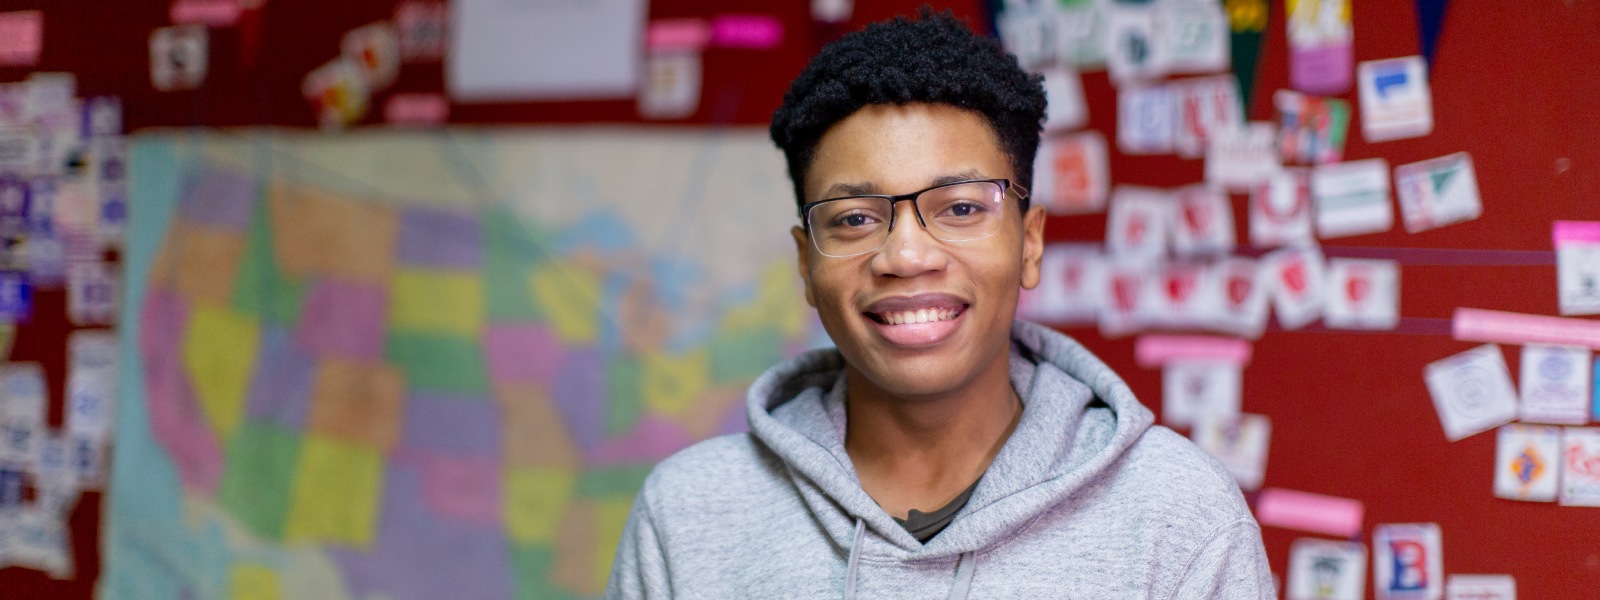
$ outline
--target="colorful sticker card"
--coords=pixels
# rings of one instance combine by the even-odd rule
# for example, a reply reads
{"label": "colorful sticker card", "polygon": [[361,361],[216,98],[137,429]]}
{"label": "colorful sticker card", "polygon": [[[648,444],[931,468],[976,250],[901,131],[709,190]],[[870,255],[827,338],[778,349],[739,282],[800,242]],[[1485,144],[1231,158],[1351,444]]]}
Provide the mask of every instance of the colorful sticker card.
{"label": "colorful sticker card", "polygon": [[1080,77],[1076,70],[1063,67],[1046,68],[1040,72],[1044,79],[1044,89],[1047,101],[1046,119],[1044,126],[1046,132],[1062,132],[1077,129],[1088,123],[1088,112]]}
{"label": "colorful sticker card", "polygon": [[409,0],[399,4],[393,16],[401,57],[407,63],[437,62],[443,58],[448,30],[449,6],[446,2],[429,0]]}
{"label": "colorful sticker card", "polygon": [[1226,360],[1187,359],[1168,363],[1162,370],[1162,422],[1170,427],[1189,428],[1200,417],[1234,419],[1239,415],[1241,399],[1241,365]]}
{"label": "colorful sticker card", "polygon": [[1179,80],[1169,84],[1177,113],[1176,120],[1177,127],[1173,143],[1176,151],[1182,158],[1198,158],[1204,156],[1208,148],[1211,137],[1221,132],[1235,130],[1244,122],[1242,105],[1236,80],[1230,75]]}
{"label": "colorful sticker card", "polygon": [[1219,311],[1210,324],[1213,329],[1251,339],[1259,338],[1265,330],[1268,313],[1267,304],[1269,287],[1263,280],[1262,271],[1257,260],[1243,257],[1230,257],[1216,263],[1215,278],[1220,289]]}
{"label": "colorful sticker card", "polygon": [[1165,50],[1168,69],[1175,73],[1211,73],[1227,69],[1230,61],[1230,36],[1228,19],[1220,3],[1198,2],[1194,3],[1169,3],[1159,7],[1157,28],[1162,40],[1160,44]]}
{"label": "colorful sticker card", "polygon": [[1109,193],[1110,181],[1108,153],[1106,141],[1098,131],[1092,130],[1060,136],[1046,136],[1042,139],[1036,158],[1031,196],[1034,202],[1044,205],[1049,213],[1065,215],[1101,212],[1105,210]]}
{"label": "colorful sticker card", "polygon": [[1564,506],[1600,506],[1600,428],[1586,427],[1568,427],[1563,429],[1562,444],[1559,503]]}
{"label": "colorful sticker card", "polygon": [[1161,265],[1157,271],[1154,285],[1145,286],[1149,297],[1145,305],[1149,313],[1144,320],[1147,324],[1176,328],[1195,328],[1203,325],[1216,314],[1220,300],[1220,290],[1215,281],[1212,269],[1206,263],[1170,262]]}
{"label": "colorful sticker card", "polygon": [[1590,378],[1591,356],[1588,348],[1577,346],[1529,344],[1523,346],[1521,361],[1520,420],[1529,422],[1572,425],[1581,425],[1587,423],[1590,410]]}
{"label": "colorful sticker card", "polygon": [[1118,90],[1117,97],[1118,106],[1117,141],[1119,150],[1128,154],[1163,154],[1173,152],[1176,123],[1175,95],[1171,86],[1163,85],[1128,87]]}
{"label": "colorful sticker card", "polygon": [[1359,66],[1359,96],[1364,137],[1369,143],[1423,136],[1431,133],[1433,126],[1431,93],[1427,79],[1427,66],[1421,55],[1361,62]]}
{"label": "colorful sticker card", "polygon": [[1583,315],[1600,314],[1600,221],[1556,221],[1552,227],[1553,244],[1556,254],[1559,310],[1561,315]]}
{"label": "colorful sticker card", "polygon": [[1054,48],[1051,42],[1053,23],[1049,20],[1048,10],[1032,3],[1008,3],[996,18],[996,27],[1006,51],[1016,56],[1021,68],[1028,70],[1035,70],[1053,61]]}
{"label": "colorful sticker card", "polygon": [[152,84],[157,91],[169,91],[194,89],[204,82],[208,68],[208,32],[204,25],[179,25],[154,29],[150,38],[150,71]]}
{"label": "colorful sticker card", "polygon": [[1234,249],[1236,242],[1232,208],[1228,196],[1223,190],[1208,185],[1193,185],[1176,190],[1174,194],[1177,204],[1173,221],[1173,252],[1179,256],[1204,256],[1228,254]]}
{"label": "colorful sticker card", "polygon": [[1319,238],[1331,238],[1387,231],[1393,226],[1394,215],[1390,195],[1389,169],[1386,160],[1379,158],[1317,166],[1312,170],[1311,181],[1312,195],[1316,205],[1316,224]]}
{"label": "colorful sticker card", "polygon": [[1310,170],[1302,168],[1288,168],[1273,174],[1264,182],[1252,187],[1249,205],[1249,227],[1251,243],[1257,246],[1271,247],[1295,244],[1310,244],[1315,242],[1313,227],[1313,208],[1310,184]]}
{"label": "colorful sticker card", "polygon": [[1284,163],[1324,164],[1342,161],[1351,113],[1349,103],[1342,99],[1310,96],[1289,90],[1279,90],[1274,93],[1274,102],[1279,112],[1279,152]]}
{"label": "colorful sticker card", "polygon": [[1250,122],[1241,127],[1210,132],[1205,162],[1205,178],[1207,182],[1213,183],[1234,191],[1247,191],[1264,182],[1282,169],[1276,146],[1276,130],[1273,124],[1264,122]]}
{"label": "colorful sticker card", "polygon": [[656,120],[682,119],[693,115],[699,107],[702,84],[702,64],[701,53],[697,51],[654,51],[647,54],[645,61],[645,78],[637,100],[637,110],[643,118]]}
{"label": "colorful sticker card", "polygon": [[1400,282],[1398,261],[1389,260],[1336,258],[1328,260],[1328,291],[1324,317],[1325,323],[1329,328],[1367,330],[1392,330],[1399,325],[1399,304]]}
{"label": "colorful sticker card", "polygon": [[1516,587],[1514,578],[1510,575],[1459,575],[1453,574],[1447,577],[1446,585],[1445,600],[1516,600]]}
{"label": "colorful sticker card", "polygon": [[358,66],[369,89],[374,91],[384,89],[393,83],[398,74],[401,58],[398,36],[394,28],[386,22],[378,22],[354,29],[345,34],[341,42],[342,54]]}
{"label": "colorful sticker card", "polygon": [[118,283],[114,270],[109,264],[98,261],[72,262],[67,268],[67,311],[70,321],[76,325],[108,325],[117,322],[118,292]]}
{"label": "colorful sticker card", "polygon": [[367,85],[365,72],[356,62],[347,57],[340,57],[322,65],[307,74],[302,85],[302,93],[311,105],[320,125],[324,127],[335,127],[352,124],[365,116],[369,108],[371,91]]}
{"label": "colorful sticker card", "polygon": [[68,434],[86,436],[103,442],[110,436],[115,408],[117,384],[117,340],[115,334],[106,330],[76,330],[68,336],[68,375],[66,385],[66,407],[65,424]]}
{"label": "colorful sticker card", "polygon": [[1145,288],[1154,285],[1155,264],[1153,260],[1134,257],[1111,256],[1104,263],[1104,284],[1098,324],[1102,334],[1108,337],[1115,337],[1135,331],[1144,326],[1150,312],[1147,307],[1150,295]]}
{"label": "colorful sticker card", "polygon": [[[1191,437],[1196,444],[1215,458],[1230,472],[1243,490],[1252,491],[1260,488],[1263,482],[1267,461],[1271,429],[1270,420],[1266,415],[1240,413],[1235,418],[1207,415],[1201,415],[1195,419]],[[1364,555],[1360,562],[1365,563]]]}
{"label": "colorful sticker card", "polygon": [[1017,311],[1018,317],[1052,324],[1091,323],[1096,320],[1104,294],[1105,281],[1100,247],[1090,244],[1067,244],[1058,243],[1046,245],[1041,259],[1039,286],[1022,292]]}
{"label": "colorful sticker card", "polygon": [[1352,31],[1349,0],[1285,0],[1287,12],[1286,22],[1289,46],[1290,87],[1303,92],[1324,95],[1338,95],[1349,89],[1351,81],[1352,43]]}
{"label": "colorful sticker card", "polygon": [[1374,587],[1376,597],[1381,600],[1439,600],[1443,594],[1442,536],[1437,523],[1418,523],[1414,524],[1380,524],[1375,527],[1373,537]]}
{"label": "colorful sticker card", "polygon": [[1107,59],[1106,51],[1108,46],[1109,24],[1108,7],[1100,2],[1086,1],[1082,2],[1057,2],[1054,16],[1055,60],[1060,64],[1081,67],[1104,66]]}
{"label": "colorful sticker card", "polygon": [[1109,12],[1107,66],[1112,81],[1119,86],[1131,82],[1157,79],[1167,72],[1167,61],[1163,40],[1156,30],[1156,8],[1152,5],[1112,3]]}
{"label": "colorful sticker card", "polygon": [[1478,218],[1483,212],[1471,156],[1464,151],[1442,157],[1398,166],[1395,170],[1395,183],[1406,230],[1411,234]]}
{"label": "colorful sticker card", "polygon": [[38,445],[46,430],[47,390],[41,365],[35,363],[7,363],[0,367],[0,418],[0,433],[5,434],[0,440],[0,462],[26,466],[31,465],[37,455]]}
{"label": "colorful sticker card", "polygon": [[1359,542],[1347,542],[1308,538],[1300,538],[1293,541],[1290,548],[1289,566],[1286,596],[1288,600],[1363,600],[1366,577],[1367,551],[1366,546]]}
{"label": "colorful sticker card", "polygon": [[1318,319],[1322,314],[1326,296],[1323,255],[1316,246],[1292,246],[1278,249],[1264,256],[1262,260],[1268,273],[1274,312],[1280,325],[1286,329],[1298,329]]}
{"label": "colorful sticker card", "polygon": [[1513,421],[1517,415],[1516,393],[1500,346],[1487,344],[1429,364],[1424,368],[1424,379],[1434,403],[1447,439],[1454,442]]}
{"label": "colorful sticker card", "polygon": [[1544,502],[1552,502],[1557,499],[1562,446],[1561,429],[1556,427],[1513,424],[1498,429],[1494,486],[1495,496],[1505,499]]}
{"label": "colorful sticker card", "polygon": [[1106,246],[1112,254],[1150,258],[1158,258],[1166,254],[1168,231],[1171,226],[1174,204],[1168,192],[1153,188],[1118,185],[1113,192],[1107,220]]}

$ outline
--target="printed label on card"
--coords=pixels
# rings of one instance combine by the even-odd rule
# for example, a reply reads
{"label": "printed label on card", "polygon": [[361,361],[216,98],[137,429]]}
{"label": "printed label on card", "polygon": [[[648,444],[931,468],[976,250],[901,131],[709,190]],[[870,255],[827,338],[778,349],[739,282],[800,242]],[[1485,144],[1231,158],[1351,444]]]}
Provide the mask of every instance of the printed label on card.
{"label": "printed label on card", "polygon": [[10,363],[0,366],[0,402],[0,451],[0,462],[21,465],[31,465],[37,454],[38,445],[46,427],[47,393],[42,367],[36,363]]}
{"label": "printed label on card", "polygon": [[1514,578],[1509,575],[1452,575],[1447,578],[1445,600],[1516,600],[1516,587]]}
{"label": "printed label on card", "polygon": [[1523,345],[1521,361],[1520,420],[1538,423],[1581,425],[1587,423],[1590,410],[1590,379],[1591,355],[1585,347],[1536,344]]}
{"label": "printed label on card", "polygon": [[1227,69],[1229,65],[1230,34],[1227,16],[1219,3],[1169,3],[1158,7],[1158,33],[1163,38],[1161,45],[1165,48],[1169,71],[1176,73],[1211,73]]}
{"label": "printed label on card", "polygon": [[1249,122],[1242,127],[1212,132],[1208,139],[1208,146],[1205,162],[1205,180],[1231,190],[1246,191],[1265,182],[1282,169],[1276,146],[1276,130],[1272,124],[1261,122]]}
{"label": "printed label on card", "polygon": [[1447,439],[1453,442],[1513,421],[1517,415],[1517,397],[1500,346],[1487,344],[1429,364],[1424,368],[1424,377]]}
{"label": "printed label on card", "polygon": [[448,28],[448,3],[440,1],[407,1],[397,7],[394,16],[398,44],[402,59],[407,62],[437,62],[443,58]]}
{"label": "printed label on card", "polygon": [[1351,84],[1352,32],[1349,0],[1286,0],[1287,15],[1286,22],[1289,45],[1290,87],[1303,92],[1325,95],[1338,95],[1348,90]]}
{"label": "printed label on card", "polygon": [[150,71],[152,84],[157,91],[169,91],[194,89],[204,82],[208,68],[208,36],[206,27],[202,25],[180,25],[155,29],[150,36]]}
{"label": "printed label on card", "polygon": [[1266,467],[1271,428],[1269,418],[1264,415],[1240,413],[1236,418],[1203,415],[1196,418],[1191,436],[1193,441],[1219,461],[1233,476],[1243,490],[1252,491],[1260,488],[1263,481]]}
{"label": "printed label on card", "polygon": [[1237,418],[1240,412],[1241,386],[1241,365],[1227,361],[1185,360],[1172,362],[1164,366],[1162,374],[1162,422],[1170,427],[1189,428],[1200,416],[1231,419]]}
{"label": "printed label on card", "polygon": [[1311,179],[1312,196],[1316,205],[1317,233],[1322,239],[1387,231],[1392,228],[1394,216],[1390,195],[1390,182],[1387,162],[1380,158],[1318,166],[1313,169]]}
{"label": "printed label on card", "polygon": [[66,387],[66,429],[69,434],[87,436],[101,441],[110,435],[112,415],[115,411],[117,372],[117,342],[115,334],[108,331],[80,330],[70,334],[68,344],[68,375]]}
{"label": "printed label on card", "polygon": [[320,125],[324,127],[335,127],[354,123],[366,115],[370,102],[370,90],[367,86],[365,73],[360,65],[348,57],[340,57],[322,65],[307,74],[302,85],[302,93],[311,105]]}
{"label": "printed label on card", "polygon": [[1161,154],[1173,152],[1176,123],[1175,95],[1172,87],[1165,85],[1152,85],[1139,87],[1125,87],[1117,92],[1118,112],[1117,137],[1118,149],[1127,154]]}
{"label": "printed label on card", "polygon": [[1030,3],[1008,3],[1003,11],[996,16],[996,26],[1003,45],[1006,51],[1016,56],[1019,64],[1025,70],[1035,70],[1049,63],[1053,57],[1052,28],[1054,24],[1048,17],[1048,13],[1043,9]]}
{"label": "printed label on card", "polygon": [[1318,319],[1322,314],[1326,297],[1323,256],[1318,248],[1310,246],[1292,246],[1276,250],[1262,257],[1269,275],[1274,312],[1280,325],[1286,329],[1298,329]]}
{"label": "printed label on card", "polygon": [[1434,159],[1399,166],[1395,170],[1395,182],[1406,229],[1410,234],[1478,218],[1481,214],[1482,208],[1470,154],[1463,152]]}
{"label": "printed label on card", "polygon": [[648,119],[682,119],[693,115],[699,107],[702,84],[702,62],[700,53],[689,51],[651,52],[646,59],[646,80],[639,96],[638,107],[639,114]]}
{"label": "printed label on card", "polygon": [[1397,261],[1365,259],[1335,259],[1328,260],[1328,290],[1324,321],[1329,328],[1368,330],[1390,330],[1398,327],[1399,319],[1398,311],[1400,288],[1399,267]]}
{"label": "printed label on card", "polygon": [[1236,240],[1232,208],[1226,193],[1219,189],[1204,185],[1192,185],[1173,191],[1177,204],[1173,218],[1173,252],[1179,256],[1203,256],[1227,254],[1234,249]]}
{"label": "printed label on card", "polygon": [[1443,596],[1442,539],[1437,523],[1415,524],[1380,524],[1375,527],[1373,537],[1374,587],[1377,598],[1381,600],[1438,600]]}
{"label": "printed label on card", "polygon": [[1098,316],[1105,285],[1100,248],[1089,244],[1048,244],[1041,257],[1039,286],[1022,292],[1017,311],[1019,317],[1051,324],[1092,323]]}
{"label": "printed label on card", "polygon": [[1115,255],[1155,259],[1166,254],[1168,232],[1173,216],[1174,202],[1169,193],[1160,189],[1131,186],[1117,186],[1112,195],[1107,222],[1106,244],[1109,252]]}
{"label": "printed label on card", "polygon": [[1079,74],[1074,70],[1062,67],[1047,68],[1040,72],[1044,79],[1044,86],[1047,102],[1046,118],[1044,126],[1046,132],[1061,132],[1076,129],[1085,125],[1088,120],[1088,113],[1081,81]]}
{"label": "printed label on card", "polygon": [[1313,208],[1309,169],[1290,168],[1274,173],[1263,183],[1253,186],[1250,199],[1250,233],[1251,243],[1258,246],[1269,247],[1297,244],[1310,244],[1316,242],[1313,230]]}
{"label": "printed label on card", "polygon": [[1363,600],[1366,577],[1367,549],[1364,544],[1357,542],[1343,542],[1310,538],[1300,538],[1291,543],[1286,597],[1290,600]]}
{"label": "printed label on card", "polygon": [[1496,467],[1494,482],[1495,495],[1501,498],[1527,501],[1554,502],[1558,495],[1558,482],[1561,466],[1561,429],[1556,427],[1513,424],[1500,427],[1497,434]]}
{"label": "printed label on card", "polygon": [[1600,221],[1558,221],[1553,224],[1553,242],[1556,254],[1559,310],[1562,315],[1583,315],[1600,314]]}
{"label": "printed label on card", "polygon": [[1083,68],[1104,66],[1107,59],[1106,52],[1109,42],[1109,6],[1098,2],[1079,2],[1069,6],[1065,3],[1058,3],[1054,12],[1053,29],[1056,61],[1060,64]]}
{"label": "printed label on card", "polygon": [[1218,310],[1217,306],[1221,301],[1219,288],[1216,284],[1210,267],[1202,263],[1166,263],[1158,269],[1155,285],[1145,287],[1149,298],[1146,304],[1149,313],[1145,321],[1149,324],[1165,326],[1171,328],[1196,328],[1206,325],[1208,321]]}
{"label": "printed label on card", "polygon": [[[32,310],[32,284],[28,273],[16,271],[0,271],[0,319],[13,322],[19,322],[26,321],[30,318]],[[30,253],[34,246],[30,243]]]}
{"label": "printed label on card", "polygon": [[1164,41],[1157,31],[1155,6],[1118,3],[1112,3],[1109,10],[1107,65],[1111,80],[1119,86],[1132,82],[1158,79],[1167,72],[1167,63]]}
{"label": "printed label on card", "polygon": [[1220,290],[1219,311],[1212,320],[1211,325],[1213,329],[1251,339],[1259,338],[1265,330],[1268,315],[1267,304],[1267,285],[1263,282],[1262,273],[1257,260],[1247,258],[1231,257],[1217,263],[1215,270],[1217,284]]}
{"label": "printed label on card", "polygon": [[364,26],[347,32],[342,39],[341,48],[343,55],[351,60],[360,70],[368,88],[374,91],[385,89],[393,83],[398,74],[400,63],[400,53],[398,37],[394,28],[385,21]]}
{"label": "printed label on card", "polygon": [[1102,334],[1108,337],[1125,335],[1144,327],[1149,313],[1147,287],[1154,285],[1155,261],[1135,258],[1110,256],[1103,264],[1104,274],[1103,298],[1100,303],[1099,328]]}
{"label": "printed label on card", "polygon": [[1241,102],[1236,81],[1232,76],[1221,76],[1186,79],[1169,83],[1177,113],[1173,144],[1176,151],[1182,158],[1199,158],[1207,152],[1211,138],[1221,132],[1237,130],[1244,122]]}
{"label": "printed label on card", "polygon": [[67,270],[68,300],[67,310],[70,321],[76,325],[107,325],[116,323],[118,300],[117,280],[110,266],[102,262],[80,262],[69,265]]}
{"label": "printed label on card", "polygon": [[1427,66],[1421,56],[1411,56],[1401,58],[1367,61],[1359,64],[1359,96],[1363,134],[1368,143],[1423,136],[1432,132],[1433,124],[1431,93],[1427,79]]}
{"label": "printed label on card", "polygon": [[1559,502],[1565,506],[1600,506],[1600,428],[1584,427],[1568,427],[1563,429]]}
{"label": "printed label on card", "polygon": [[1317,164],[1335,163],[1342,160],[1351,112],[1349,103],[1343,99],[1311,96],[1288,90],[1278,90],[1274,95],[1274,102],[1279,112],[1279,149],[1282,160],[1286,163]]}
{"label": "printed label on card", "polygon": [[1097,131],[1092,131],[1059,136],[1046,136],[1041,142],[1036,158],[1034,173],[1034,189],[1030,191],[1034,202],[1043,204],[1051,214],[1078,214],[1100,212],[1106,209],[1110,178],[1107,146],[1104,137]]}

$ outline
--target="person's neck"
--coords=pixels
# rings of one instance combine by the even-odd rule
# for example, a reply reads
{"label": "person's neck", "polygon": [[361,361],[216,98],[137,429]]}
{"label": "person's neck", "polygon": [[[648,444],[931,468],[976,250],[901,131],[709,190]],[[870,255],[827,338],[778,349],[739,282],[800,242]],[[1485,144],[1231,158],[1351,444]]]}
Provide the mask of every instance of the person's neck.
{"label": "person's neck", "polygon": [[955,498],[985,472],[1020,419],[1022,405],[1010,383],[1006,361],[998,361],[998,365],[960,389],[930,397],[903,398],[886,393],[853,369],[847,375],[847,426],[845,446],[865,490],[889,514],[903,519],[912,507],[927,512],[941,507]]}

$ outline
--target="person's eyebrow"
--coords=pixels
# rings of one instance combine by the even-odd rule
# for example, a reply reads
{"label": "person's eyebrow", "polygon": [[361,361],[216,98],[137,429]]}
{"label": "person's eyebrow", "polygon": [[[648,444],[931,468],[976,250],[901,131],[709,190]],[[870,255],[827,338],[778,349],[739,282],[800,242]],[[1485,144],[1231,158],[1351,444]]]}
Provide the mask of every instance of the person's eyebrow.
{"label": "person's eyebrow", "polygon": [[[861,183],[837,183],[829,187],[824,194],[824,199],[864,195],[871,195],[878,194],[878,188],[874,183],[868,182]],[[931,180],[927,187],[935,187],[946,184],[984,178],[982,174],[975,170],[971,169],[937,177]]]}

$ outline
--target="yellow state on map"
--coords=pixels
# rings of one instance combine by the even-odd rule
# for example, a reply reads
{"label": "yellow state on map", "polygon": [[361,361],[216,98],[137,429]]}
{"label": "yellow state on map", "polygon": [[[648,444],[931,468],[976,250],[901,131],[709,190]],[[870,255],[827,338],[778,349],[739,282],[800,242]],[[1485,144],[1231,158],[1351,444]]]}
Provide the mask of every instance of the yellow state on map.
{"label": "yellow state on map", "polygon": [[229,600],[282,600],[278,574],[275,570],[263,565],[246,563],[240,563],[231,567],[229,579]]}
{"label": "yellow state on map", "polygon": [[757,329],[763,326],[774,325],[785,335],[798,336],[806,332],[806,311],[803,304],[803,296],[797,283],[799,277],[793,262],[785,260],[775,260],[763,270],[756,298],[752,303],[732,308],[723,319],[722,326],[726,331],[737,331]]}
{"label": "yellow state on map", "polygon": [[609,578],[610,568],[623,533],[633,502],[632,498],[624,497],[615,497],[602,500],[596,502],[596,522],[595,535],[600,542],[593,547],[594,555],[592,563],[594,570],[591,576],[591,589],[604,590]]}
{"label": "yellow state on map", "polygon": [[710,360],[708,351],[703,348],[693,352],[675,355],[653,353],[643,357],[643,373],[640,388],[646,406],[652,410],[665,415],[679,415],[690,411],[703,396],[703,392],[710,378],[709,369]]}
{"label": "yellow state on map", "polygon": [[566,515],[568,505],[571,501],[577,478],[574,471],[542,468],[512,469],[506,474],[505,489],[506,526],[512,540],[523,543],[548,543],[554,539],[556,530]]}
{"label": "yellow state on map", "polygon": [[304,438],[299,469],[295,476],[285,536],[289,542],[304,541],[342,543],[364,549],[370,547],[373,541],[383,482],[383,457],[377,449],[344,442],[311,433]]}
{"label": "yellow state on map", "polygon": [[227,440],[243,419],[250,377],[256,361],[261,326],[255,319],[227,308],[202,303],[196,306],[183,340],[184,362],[207,421],[220,439]]}
{"label": "yellow state on map", "polygon": [[600,327],[599,319],[602,300],[602,280],[599,274],[591,270],[569,263],[547,262],[535,268],[530,279],[531,293],[534,300],[543,310],[559,338],[564,342],[571,343],[593,342],[598,338]]}
{"label": "yellow state on map", "polygon": [[398,330],[453,334],[475,339],[481,335],[485,319],[485,289],[481,275],[476,272],[445,269],[421,268],[402,268],[397,271],[391,282],[390,309],[391,326]]}

